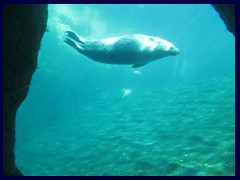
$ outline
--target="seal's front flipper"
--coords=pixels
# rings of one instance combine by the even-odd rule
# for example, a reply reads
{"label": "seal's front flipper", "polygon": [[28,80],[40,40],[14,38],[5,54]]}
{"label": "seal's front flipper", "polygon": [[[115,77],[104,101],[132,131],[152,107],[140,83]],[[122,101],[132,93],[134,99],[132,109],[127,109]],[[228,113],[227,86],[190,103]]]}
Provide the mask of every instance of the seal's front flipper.
{"label": "seal's front flipper", "polygon": [[66,31],[66,35],[76,41],[82,44],[84,44],[86,40],[83,38],[79,36],[74,32],[70,31]]}
{"label": "seal's front flipper", "polygon": [[135,64],[131,67],[133,68],[136,68],[141,67],[147,64],[149,62],[145,63]]}

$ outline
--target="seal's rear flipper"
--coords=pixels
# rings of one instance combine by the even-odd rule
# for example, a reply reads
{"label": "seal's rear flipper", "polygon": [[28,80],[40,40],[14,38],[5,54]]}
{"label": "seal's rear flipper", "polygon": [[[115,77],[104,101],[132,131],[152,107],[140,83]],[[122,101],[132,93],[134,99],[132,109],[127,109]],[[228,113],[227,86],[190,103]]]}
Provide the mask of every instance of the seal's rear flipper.
{"label": "seal's rear flipper", "polygon": [[149,62],[145,63],[135,64],[131,67],[133,68],[136,68],[141,67],[147,64]]}
{"label": "seal's rear flipper", "polygon": [[83,38],[79,36],[74,32],[70,31],[66,31],[66,35],[76,41],[80,43],[81,44],[85,44],[85,41],[87,41]]}
{"label": "seal's rear flipper", "polygon": [[66,43],[81,53],[82,53],[82,47],[78,44],[72,40],[68,38],[67,38],[63,41]]}

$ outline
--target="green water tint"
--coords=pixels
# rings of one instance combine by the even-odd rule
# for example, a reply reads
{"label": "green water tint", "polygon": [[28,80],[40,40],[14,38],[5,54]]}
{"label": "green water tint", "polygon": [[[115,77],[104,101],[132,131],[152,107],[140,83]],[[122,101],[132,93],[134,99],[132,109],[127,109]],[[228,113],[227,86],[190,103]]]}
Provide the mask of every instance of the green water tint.
{"label": "green water tint", "polygon": [[153,89],[141,89],[133,90],[132,94],[124,98],[112,98],[112,90],[106,91],[104,96],[93,102],[90,102],[80,109],[73,110],[64,122],[46,130],[35,139],[16,151],[18,167],[27,175],[103,175],[107,176],[114,175],[148,175],[177,176],[181,175],[194,176],[235,175],[235,81],[233,77],[227,77],[223,78],[217,78],[204,82],[200,82],[190,85],[181,84],[161,87],[157,87]]}

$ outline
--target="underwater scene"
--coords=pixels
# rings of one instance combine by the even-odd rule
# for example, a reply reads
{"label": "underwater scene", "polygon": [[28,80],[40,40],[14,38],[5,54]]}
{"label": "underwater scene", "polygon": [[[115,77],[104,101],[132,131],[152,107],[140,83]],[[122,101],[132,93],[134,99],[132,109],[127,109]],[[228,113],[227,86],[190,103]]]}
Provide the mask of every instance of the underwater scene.
{"label": "underwater scene", "polygon": [[[15,151],[17,168],[27,176],[235,176],[235,39],[212,6],[208,4],[156,4],[152,5],[138,4],[123,4],[119,5],[97,4],[55,4],[48,6],[49,13],[47,30],[44,35],[38,57],[38,67],[32,78],[30,90],[27,97],[18,110],[16,118],[16,144]],[[103,51],[110,51],[114,54],[109,58],[104,55]],[[117,47],[114,52],[111,48],[113,44]]]}

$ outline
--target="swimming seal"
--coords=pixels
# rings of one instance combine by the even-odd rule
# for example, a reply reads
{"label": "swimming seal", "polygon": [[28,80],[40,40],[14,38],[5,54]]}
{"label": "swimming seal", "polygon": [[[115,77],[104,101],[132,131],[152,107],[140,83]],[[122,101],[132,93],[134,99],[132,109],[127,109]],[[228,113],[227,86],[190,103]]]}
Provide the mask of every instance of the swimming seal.
{"label": "swimming seal", "polygon": [[171,43],[165,40],[158,37],[149,36],[140,34],[127,35],[116,37],[109,38],[98,40],[87,40],[81,37],[74,32],[70,31],[66,31],[67,38],[65,40],[66,43],[75,49],[80,53],[95,61],[108,64],[129,64],[133,65],[132,68],[135,68],[143,66],[150,62],[167,56],[176,55],[181,51]]}

